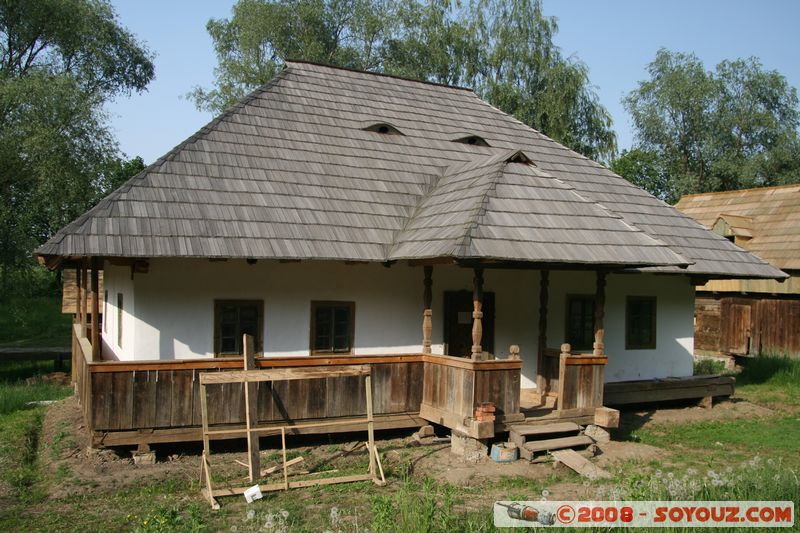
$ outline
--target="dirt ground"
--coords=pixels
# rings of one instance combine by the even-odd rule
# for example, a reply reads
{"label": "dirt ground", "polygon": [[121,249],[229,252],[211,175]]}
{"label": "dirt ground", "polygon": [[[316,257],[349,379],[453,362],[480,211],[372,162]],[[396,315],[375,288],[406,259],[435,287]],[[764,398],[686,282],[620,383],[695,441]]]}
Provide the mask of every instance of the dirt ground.
{"label": "dirt ground", "polygon": [[[132,448],[89,450],[87,435],[77,401],[73,397],[50,405],[44,422],[42,442],[48,447],[42,454],[45,470],[52,478],[53,495],[61,489],[76,493],[90,493],[162,480],[187,481],[198,480],[201,444],[153,446],[158,458],[157,465],[134,465],[131,455]],[[379,431],[377,444],[384,458],[384,468],[394,477],[427,475],[457,486],[479,486],[501,482],[504,478],[528,479],[543,484],[553,473],[552,463],[532,464],[522,461],[511,463],[496,463],[488,459],[477,465],[468,463],[451,453],[449,443],[442,443],[414,446],[410,431],[389,433]],[[366,452],[362,449],[346,455],[364,436],[356,434],[336,436],[298,437],[288,456],[302,455],[305,459],[295,470],[310,472],[352,468],[359,463],[366,464]],[[632,420],[637,427],[663,422],[728,418],[732,416],[758,416],[769,411],[745,402],[723,402],[710,410],[693,407],[674,408],[626,413],[623,419]],[[665,451],[639,442],[612,442],[598,445],[599,453],[593,460],[600,467],[613,472],[618,463],[633,460],[646,461],[664,456]],[[232,441],[215,447],[212,455],[215,476],[220,476],[235,485],[246,485],[246,468],[236,461],[246,462],[243,441]],[[580,497],[586,488],[582,484],[562,483],[548,488],[554,497]],[[278,442],[262,442],[262,466],[276,465]]]}

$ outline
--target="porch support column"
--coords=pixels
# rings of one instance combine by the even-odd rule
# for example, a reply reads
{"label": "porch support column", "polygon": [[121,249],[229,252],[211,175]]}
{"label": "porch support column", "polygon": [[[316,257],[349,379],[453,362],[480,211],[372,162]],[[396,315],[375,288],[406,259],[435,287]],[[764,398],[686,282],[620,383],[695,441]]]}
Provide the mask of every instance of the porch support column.
{"label": "porch support column", "polygon": [[83,337],[87,337],[87,323],[88,319],[87,315],[88,285],[89,285],[88,280],[89,276],[88,269],[88,265],[86,259],[82,263],[83,266],[80,273],[81,279],[82,289],[79,302],[81,313],[81,332]]}
{"label": "porch support column", "polygon": [[593,351],[594,355],[603,355],[604,351],[604,313],[605,299],[606,273],[602,270],[597,271],[595,304],[594,339]]}
{"label": "porch support column", "polygon": [[539,317],[538,327],[539,331],[537,361],[537,390],[542,398],[547,392],[547,381],[544,375],[545,355],[545,351],[547,347],[547,320],[549,297],[549,270],[540,270]]}
{"label": "porch support column", "polygon": [[75,319],[77,324],[84,325],[83,314],[81,308],[83,285],[83,267],[78,267],[75,272],[76,278],[75,307]]}
{"label": "porch support column", "polygon": [[97,361],[101,360],[101,350],[99,320],[99,278],[98,265],[99,261],[93,258],[91,273],[91,334],[92,360]]}
{"label": "porch support column", "polygon": [[422,335],[423,333],[422,350],[423,354],[431,354],[432,334],[432,274],[433,266],[424,266],[424,284],[423,301],[424,307],[423,314]]}
{"label": "porch support column", "polygon": [[473,282],[473,317],[472,340],[472,360],[481,360],[483,351],[481,346],[482,336],[482,319],[483,315],[482,311],[483,297],[483,268],[475,268]]}

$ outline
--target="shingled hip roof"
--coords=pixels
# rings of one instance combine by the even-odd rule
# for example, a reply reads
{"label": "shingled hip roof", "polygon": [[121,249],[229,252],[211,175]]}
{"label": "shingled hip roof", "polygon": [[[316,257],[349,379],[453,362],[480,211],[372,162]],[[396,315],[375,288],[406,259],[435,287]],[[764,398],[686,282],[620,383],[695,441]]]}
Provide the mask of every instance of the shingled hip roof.
{"label": "shingled hip roof", "polygon": [[[44,257],[182,257],[302,259],[380,261],[442,257],[568,264],[589,264],[655,268],[660,271],[778,278],[783,274],[601,166],[577,154],[483,102],[469,90],[311,64],[290,62],[276,78],[221,115],[59,232],[36,252]],[[369,125],[391,124],[394,134],[382,134]],[[483,141],[477,145],[454,141],[471,135]]]}

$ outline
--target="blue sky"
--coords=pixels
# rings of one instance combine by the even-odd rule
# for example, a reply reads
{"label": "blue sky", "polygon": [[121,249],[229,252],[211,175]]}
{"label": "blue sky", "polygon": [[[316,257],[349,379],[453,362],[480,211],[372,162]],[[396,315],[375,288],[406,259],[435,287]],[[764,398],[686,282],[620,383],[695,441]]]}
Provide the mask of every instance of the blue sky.
{"label": "blue sky", "polygon": [[[544,0],[544,13],[558,17],[559,31],[555,41],[567,55],[574,55],[588,65],[591,79],[601,101],[611,112],[621,148],[628,148],[634,140],[629,118],[619,100],[647,76],[646,67],[661,46],[674,51],[693,52],[711,69],[721,60],[753,56],[760,58],[765,68],[780,71],[794,87],[800,86],[800,62],[797,57],[800,41],[797,23],[800,19],[800,2],[789,0],[744,1],[740,0],[680,0],[658,1],[636,0]],[[156,54],[156,77],[145,94],[119,98],[107,108],[122,150],[129,156],[141,155],[149,164],[192,134],[212,118],[210,114],[198,111],[183,96],[196,85],[211,87],[216,62],[210,38],[204,27],[209,18],[228,17],[234,0],[113,0],[120,21]]]}

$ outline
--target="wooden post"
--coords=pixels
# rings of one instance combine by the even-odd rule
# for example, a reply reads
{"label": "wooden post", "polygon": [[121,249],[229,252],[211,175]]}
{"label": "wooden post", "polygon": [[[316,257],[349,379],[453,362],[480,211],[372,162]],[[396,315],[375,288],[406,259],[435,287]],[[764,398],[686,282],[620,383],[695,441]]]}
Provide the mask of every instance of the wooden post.
{"label": "wooden post", "polygon": [[86,289],[85,283],[86,279],[85,274],[85,270],[82,265],[76,272],[77,278],[76,306],[78,315],[78,321],[80,325],[81,337],[85,337],[86,327],[86,307],[85,303]]}
{"label": "wooden post", "polygon": [[482,311],[483,295],[483,268],[474,268],[473,291],[473,317],[472,340],[472,360],[481,360],[483,351],[481,345],[482,337],[482,319],[483,315]]}
{"label": "wooden post", "polygon": [[518,345],[511,345],[509,348],[509,359],[514,360],[519,360],[520,358],[520,354],[519,356],[520,349]]}
{"label": "wooden post", "polygon": [[538,328],[539,330],[537,356],[537,390],[543,402],[547,391],[548,384],[544,374],[545,366],[545,352],[547,345],[547,320],[549,297],[549,270],[540,270],[539,316]]}
{"label": "wooden post", "polygon": [[[206,385],[201,382],[200,385],[200,396],[201,416],[203,443],[203,456],[210,462],[210,442],[208,433],[209,429],[208,424],[208,417],[207,394]],[[210,484],[209,489],[210,491]]]}
{"label": "wooden post", "polygon": [[88,314],[89,314],[88,308],[89,304],[90,275],[90,271],[88,261],[84,261],[84,290],[82,294],[82,306],[84,319],[82,324],[83,330],[83,336],[86,338],[90,338],[88,319],[89,320]]}
{"label": "wooden post", "polygon": [[[247,382],[244,384],[245,404],[245,408],[248,451],[248,462],[250,482],[255,483],[260,476],[260,458],[259,437],[251,430],[257,425],[258,401],[258,397],[257,390],[258,384],[254,382]],[[253,336],[245,334],[243,337],[243,366],[245,371],[256,370],[254,348],[254,341]],[[284,445],[284,464],[285,462],[285,443]],[[283,469],[286,470],[285,464]]]}
{"label": "wooden post", "polygon": [[555,409],[562,409],[564,391],[565,389],[566,365],[566,358],[571,357],[571,345],[567,343],[561,344],[561,350],[559,362],[559,368],[558,393],[555,404]]}
{"label": "wooden post", "polygon": [[365,378],[365,383],[366,405],[368,425],[368,443],[370,448],[369,459],[369,472],[375,479],[376,473],[375,454],[371,452],[374,448],[374,422],[371,380],[371,376],[369,373]]}
{"label": "wooden post", "polygon": [[604,313],[605,299],[606,273],[603,271],[597,271],[595,305],[594,340],[593,351],[594,355],[602,355],[604,352]]}
{"label": "wooden post", "polygon": [[99,282],[98,261],[93,259],[91,273],[91,335],[92,357],[93,362],[102,360],[101,353],[100,328],[99,325]]}
{"label": "wooden post", "polygon": [[423,334],[422,351],[425,354],[431,354],[432,322],[432,270],[433,266],[424,266],[424,284],[423,301],[424,305],[422,330]]}

